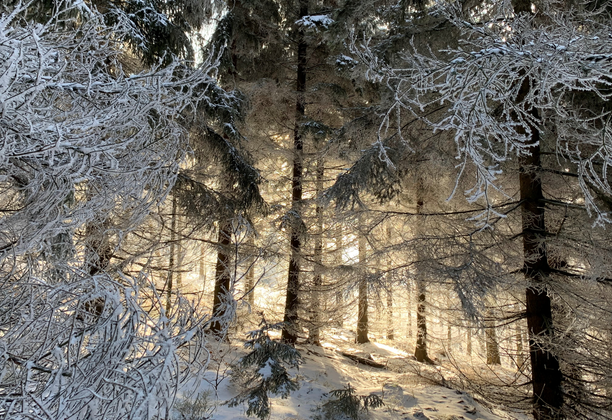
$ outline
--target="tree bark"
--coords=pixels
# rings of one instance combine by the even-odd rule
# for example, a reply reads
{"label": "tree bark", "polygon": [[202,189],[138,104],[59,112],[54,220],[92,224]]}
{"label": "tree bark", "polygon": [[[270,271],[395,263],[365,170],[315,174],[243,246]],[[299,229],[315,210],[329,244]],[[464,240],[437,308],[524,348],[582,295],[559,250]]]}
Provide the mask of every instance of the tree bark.
{"label": "tree bark", "polygon": [[218,248],[215,272],[215,285],[213,299],[213,317],[210,329],[211,333],[218,338],[224,338],[227,332],[227,328],[230,320],[227,319],[227,306],[231,300],[231,278],[229,265],[230,261],[232,226],[230,220],[224,220],[219,223],[218,239],[217,244]]}
{"label": "tree bark", "polygon": [[[341,224],[338,229],[338,232],[335,238],[335,261],[337,268],[343,264],[343,229]],[[337,310],[340,315],[338,317],[338,326],[343,327],[344,322],[344,317],[342,309],[344,304],[343,293],[343,289],[336,286],[335,297]]]}
{"label": "tree bark", "polygon": [[[394,339],[394,325],[393,318],[394,314],[393,305],[393,287],[391,279],[390,271],[392,264],[390,255],[387,259],[387,275],[388,279],[387,290],[387,339],[392,340]],[[392,239],[392,235],[391,226],[387,225],[386,231],[388,244],[390,244]]]}
{"label": "tree bark", "polygon": [[176,269],[175,250],[176,245],[177,215],[177,201],[176,196],[173,196],[172,201],[171,230],[170,228],[170,250],[167,280],[166,283],[166,305],[165,310],[168,315],[172,307],[172,298],[174,273]]}
{"label": "tree bark", "polygon": [[[305,115],[305,99],[307,67],[307,42],[304,30],[300,27],[297,32],[297,54],[296,101],[294,130],[292,189],[292,220],[290,236],[291,252],[289,265],[284,316],[284,324],[281,336],[282,341],[289,344],[296,344],[299,330],[298,324],[299,318],[298,314],[300,281],[300,263],[302,227],[301,210],[303,187],[303,141],[301,128]],[[308,15],[308,0],[299,0],[299,19]]]}
{"label": "tree bark", "polygon": [[[315,242],[313,256],[314,268],[313,289],[311,295],[311,315],[308,342],[320,346],[321,308],[321,292],[323,281],[322,270],[323,234],[323,208],[318,201],[315,208],[316,224],[317,231],[314,240]],[[322,157],[317,161],[316,182],[316,197],[318,198],[323,191],[324,167],[324,163]]]}
{"label": "tree bark", "polygon": [[247,299],[247,302],[251,308],[254,306],[255,298],[255,260],[256,262],[255,253],[255,247],[254,234],[250,233],[247,241],[249,256],[247,260],[247,270],[245,282],[245,291]]}
{"label": "tree bark", "polygon": [[[519,161],[520,166],[519,173],[522,225],[523,249],[524,262],[523,269],[528,285],[526,292],[526,308],[532,375],[534,414],[535,420],[557,418],[563,403],[563,396],[561,385],[563,378],[558,358],[544,343],[552,338],[553,334],[551,300],[544,285],[551,271],[547,257],[545,215],[542,190],[539,129],[531,126],[531,147],[527,156],[520,156]],[[529,92],[530,86],[529,78],[525,78],[520,89],[517,102],[521,102]],[[537,109],[531,109],[534,118],[538,118]],[[520,129],[521,134],[525,134],[524,129]]]}
{"label": "tree bark", "polygon": [[205,290],[206,284],[206,258],[205,245],[201,243],[200,248],[199,270],[199,274],[201,285],[202,290]]}
{"label": "tree bark", "polygon": [[[417,263],[416,269],[416,273],[417,309],[416,315],[417,319],[417,337],[415,349],[415,357],[417,361],[431,364],[433,361],[429,358],[427,350],[427,331],[426,308],[426,285]],[[423,198],[424,191],[423,190],[422,180],[418,179],[416,189],[417,202],[416,211],[417,215],[422,213],[424,203]],[[420,234],[419,226],[423,223],[417,216],[417,234]],[[417,252],[417,259],[421,260],[422,256],[421,253]]]}
{"label": "tree bark", "polygon": [[366,343],[370,341],[368,337],[369,322],[368,319],[368,308],[369,304],[368,299],[368,284],[365,270],[366,250],[366,238],[361,234],[359,234],[358,245],[358,254],[361,271],[358,289],[358,311],[357,334],[356,342],[360,344]]}
{"label": "tree bark", "polygon": [[394,329],[393,318],[394,314],[393,307],[393,293],[392,286],[388,284],[387,295],[387,339],[394,340]]}
{"label": "tree bark", "polygon": [[412,281],[409,279],[407,279],[407,337],[412,339],[413,335],[412,312]]}
{"label": "tree bark", "polygon": [[[519,157],[519,174],[524,264],[523,269],[528,285],[526,292],[526,309],[532,376],[534,420],[542,420],[550,418],[559,418],[563,402],[562,382],[563,378],[558,358],[544,343],[553,337],[551,299],[546,290],[545,283],[551,271],[548,261],[545,239],[546,235],[545,212],[543,201],[542,181],[540,176],[542,169],[540,157],[541,152],[539,127],[531,126],[531,145],[528,150],[529,154]],[[532,13],[530,0],[511,0],[515,14]],[[531,88],[530,78],[525,76],[520,87],[516,102],[520,105],[528,95]],[[523,110],[531,113],[535,120],[539,120],[538,109],[532,108]],[[527,134],[525,128],[519,126],[518,132],[523,135]]]}
{"label": "tree bark", "polygon": [[529,285],[526,291],[526,307],[532,375],[534,412],[534,418],[538,420],[556,416],[563,404],[563,396],[561,388],[562,374],[557,356],[543,343],[553,337],[551,300],[546,290],[542,287],[550,272],[547,257],[545,238],[545,227],[542,185],[539,173],[541,169],[539,138],[538,131],[533,129],[533,145],[530,149],[532,155],[520,157],[520,188],[523,235],[524,273]]}
{"label": "tree bark", "polygon": [[486,363],[489,365],[501,365],[501,360],[499,352],[499,348],[497,340],[494,313],[493,309],[489,309],[486,314],[485,327],[486,358]]}
{"label": "tree bark", "polygon": [[470,324],[468,320],[467,329],[466,348],[466,352],[468,356],[471,356],[472,354],[472,329]]}

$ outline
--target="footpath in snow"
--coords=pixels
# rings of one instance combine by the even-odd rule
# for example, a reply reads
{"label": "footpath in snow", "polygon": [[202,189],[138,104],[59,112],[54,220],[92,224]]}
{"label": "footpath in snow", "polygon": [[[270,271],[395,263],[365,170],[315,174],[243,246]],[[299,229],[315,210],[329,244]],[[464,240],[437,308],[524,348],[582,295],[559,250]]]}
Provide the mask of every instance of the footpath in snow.
{"label": "footpath in snow", "polygon": [[[354,344],[351,332],[339,330],[329,335],[321,347],[312,345],[297,345],[304,361],[298,372],[300,389],[294,392],[285,400],[272,395],[272,420],[307,420],[321,414],[318,410],[330,397],[330,391],[346,388],[349,383],[355,389],[357,395],[375,394],[383,399],[384,406],[371,410],[363,418],[380,420],[528,420],[528,416],[518,413],[510,413],[490,408],[480,403],[467,393],[440,385],[447,374],[441,367],[423,365],[402,350],[380,343]],[[237,340],[233,345],[221,344],[212,352],[212,358],[218,362],[211,363],[206,379],[184,390],[183,395],[207,393],[207,404],[216,408],[209,416],[196,419],[210,418],[220,420],[243,420],[255,418],[246,416],[244,407],[229,407],[223,403],[239,393],[228,377],[229,365],[235,363],[246,352]],[[342,353],[363,357],[382,364],[383,368],[373,367],[353,360]],[[176,419],[186,419],[188,417],[177,413]]]}

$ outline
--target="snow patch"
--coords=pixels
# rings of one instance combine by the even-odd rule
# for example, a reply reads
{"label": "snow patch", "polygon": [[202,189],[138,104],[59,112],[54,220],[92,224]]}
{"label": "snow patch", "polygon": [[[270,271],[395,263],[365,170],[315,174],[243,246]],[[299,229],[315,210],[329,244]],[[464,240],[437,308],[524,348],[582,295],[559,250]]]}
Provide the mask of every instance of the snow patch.
{"label": "snow patch", "polygon": [[315,29],[322,28],[326,29],[335,22],[327,15],[309,15],[302,18],[296,21],[296,25],[305,27],[311,29]]}

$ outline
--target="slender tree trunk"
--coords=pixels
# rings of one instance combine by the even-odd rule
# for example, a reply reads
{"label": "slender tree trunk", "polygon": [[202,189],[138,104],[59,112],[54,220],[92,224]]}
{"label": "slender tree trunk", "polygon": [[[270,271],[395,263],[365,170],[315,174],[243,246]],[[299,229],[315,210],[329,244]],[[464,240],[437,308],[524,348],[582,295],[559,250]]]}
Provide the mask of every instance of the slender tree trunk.
{"label": "slender tree trunk", "polygon": [[472,329],[470,324],[468,321],[467,328],[466,348],[466,352],[468,356],[471,356],[472,354]]}
{"label": "slender tree trunk", "polygon": [[[305,99],[307,67],[307,43],[304,30],[300,27],[297,32],[297,60],[296,103],[294,127],[293,163],[292,186],[292,215],[294,219],[291,225],[291,253],[289,265],[283,328],[281,338],[284,343],[294,344],[297,340],[299,331],[298,322],[298,315],[300,280],[300,255],[302,245],[301,241],[302,229],[301,210],[303,187],[303,142],[301,127],[305,117]],[[308,0],[299,0],[299,19],[308,15]]]}
{"label": "slender tree trunk", "polygon": [[[415,357],[418,362],[433,363],[431,359],[429,358],[427,350],[427,331],[426,308],[426,284],[424,280],[417,264],[416,269],[416,274],[417,310],[416,314],[417,320],[417,336],[415,352]],[[418,214],[422,213],[423,205],[423,189],[422,180],[418,179],[416,191],[417,200],[416,213]],[[423,222],[417,215],[417,234],[420,234],[420,229],[418,228]],[[417,259],[421,260],[422,256],[417,252]]]}
{"label": "slender tree trunk", "polygon": [[[179,292],[181,291],[183,284],[183,276],[184,266],[183,268],[184,260],[184,244],[182,236],[177,234],[175,251],[176,251],[176,280],[177,278],[176,287],[176,291]],[[180,215],[176,215],[176,232],[181,231],[183,225],[183,221]]]}
{"label": "slender tree trunk", "polygon": [[[387,290],[387,339],[392,340],[394,339],[394,325],[393,318],[394,314],[393,305],[393,287],[391,279],[390,271],[392,264],[390,255],[387,259],[387,275],[388,279]],[[387,240],[389,245],[391,243],[392,235],[391,226],[387,224]]]}
{"label": "slender tree trunk", "polygon": [[227,219],[219,222],[218,238],[217,243],[218,248],[215,272],[215,284],[213,298],[213,319],[211,324],[210,331],[218,338],[222,338],[226,335],[229,322],[227,318],[227,310],[231,300],[231,280],[229,263],[231,259],[231,244],[232,226],[231,221]]}
{"label": "slender tree trunk", "polygon": [[256,259],[255,254],[255,247],[254,234],[250,233],[247,241],[249,256],[247,260],[247,270],[245,282],[245,292],[247,295],[247,302],[251,308],[254,306],[255,298],[255,263]]}
{"label": "slender tree trunk", "polygon": [[[318,201],[315,210],[317,227],[317,232],[315,236],[315,240],[313,257],[314,263],[314,270],[313,289],[311,295],[311,315],[308,342],[320,346],[321,306],[321,291],[323,282],[322,271],[323,233],[323,208]],[[317,161],[316,182],[316,197],[318,198],[323,191],[324,167],[324,163],[322,157]]]}
{"label": "slender tree trunk", "polygon": [[[450,353],[452,346],[452,319],[448,317],[447,322],[447,332],[446,345],[446,349],[447,353]],[[449,313],[452,313],[452,303],[451,299],[447,297],[446,302],[446,303]]]}
{"label": "slender tree trunk", "polygon": [[407,281],[407,337],[412,339],[413,335],[412,312],[412,282],[409,278]]}
{"label": "slender tree trunk", "polygon": [[201,285],[202,290],[205,290],[206,284],[206,264],[205,266],[206,258],[205,245],[201,243],[200,248],[199,269],[199,274]]}
{"label": "slender tree trunk", "polygon": [[415,352],[415,357],[417,361],[430,363],[431,361],[427,353],[427,334],[426,309],[426,292],[425,283],[421,280],[416,280],[417,298],[417,338]]}
{"label": "slender tree trunk", "polygon": [[[338,230],[337,236],[335,238],[335,263],[339,268],[343,263],[343,229],[341,225]],[[339,315],[338,320],[338,326],[341,327],[343,326],[344,317],[342,309],[344,305],[343,292],[342,288],[336,286],[335,298],[336,302],[336,306],[338,310]]]}
{"label": "slender tree trunk", "polygon": [[170,236],[170,250],[168,272],[166,287],[166,314],[168,314],[172,307],[172,294],[174,285],[173,284],[174,273],[176,269],[176,263],[175,259],[176,247],[177,213],[177,201],[176,196],[173,196],[172,201],[171,229]]}
{"label": "slender tree trunk", "polygon": [[486,363],[489,365],[500,365],[501,361],[499,353],[499,350],[496,333],[496,329],[494,316],[494,311],[491,309],[487,310],[485,325],[485,331],[486,353]]}
{"label": "slender tree trunk", "polygon": [[369,342],[368,333],[369,324],[368,317],[368,284],[365,270],[366,248],[366,240],[364,236],[360,234],[358,241],[358,252],[359,262],[362,269],[361,277],[359,282],[358,291],[358,310],[357,333],[356,342],[360,344]]}
{"label": "slender tree trunk", "polygon": [[515,325],[515,330],[516,352],[517,352],[516,357],[517,363],[517,367],[522,370],[523,366],[525,362],[525,357],[523,347],[523,338],[522,327],[521,322],[517,321]]}
{"label": "slender tree trunk", "polygon": [[388,285],[387,294],[387,339],[394,340],[394,329],[393,318],[394,314],[393,307],[393,294],[392,285]]}

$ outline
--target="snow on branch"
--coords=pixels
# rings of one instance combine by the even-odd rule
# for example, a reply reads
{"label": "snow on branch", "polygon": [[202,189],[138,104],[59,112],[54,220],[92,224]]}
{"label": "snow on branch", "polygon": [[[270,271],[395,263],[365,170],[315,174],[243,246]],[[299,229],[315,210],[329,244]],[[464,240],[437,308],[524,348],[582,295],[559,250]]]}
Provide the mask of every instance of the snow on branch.
{"label": "snow on branch", "polygon": [[[122,26],[107,27],[101,15],[91,9],[77,27],[66,24],[63,8],[45,25],[28,21],[24,5],[0,17],[0,234],[0,413],[11,419],[103,418],[108,419],[155,419],[168,418],[179,384],[197,372],[202,348],[200,328],[205,321],[194,314],[192,305],[179,298],[167,314],[146,272],[135,270],[130,276],[122,270],[129,261],[114,271],[88,267],[88,254],[108,237],[91,238],[92,232],[101,231],[119,241],[142,222],[153,206],[160,204],[174,184],[178,168],[187,153],[187,123],[201,103],[213,107],[208,93],[214,85],[215,60],[211,57],[195,70],[177,61],[164,68],[157,68],[134,75],[125,75],[119,58],[123,51]],[[151,290],[153,294],[144,298],[141,289]],[[105,228],[111,219],[114,228]]]}
{"label": "snow on branch", "polygon": [[[528,155],[533,144],[532,130],[536,129],[546,134],[554,132],[557,156],[571,162],[579,168],[580,181],[588,211],[596,214],[597,223],[609,223],[609,215],[596,204],[590,191],[594,188],[606,195],[612,195],[607,179],[607,170],[612,164],[610,131],[608,127],[612,80],[612,41],[609,22],[592,19],[586,21],[571,11],[557,12],[534,23],[530,17],[511,17],[469,24],[454,14],[448,18],[461,32],[459,47],[434,52],[426,46],[413,43],[404,50],[395,64],[391,65],[380,58],[368,41],[360,43],[353,38],[352,51],[365,66],[365,75],[369,80],[385,84],[392,95],[384,121],[392,121],[406,113],[418,116],[434,105],[446,105],[447,110],[444,118],[433,120],[423,119],[434,129],[454,133],[460,179],[472,171],[477,174],[476,184],[465,192],[469,201],[485,200],[491,209],[489,193],[492,189],[499,191],[498,178],[505,163],[521,155]],[[523,83],[529,83],[528,94],[520,98],[519,91]],[[388,125],[382,125],[381,131],[388,131]]]}

